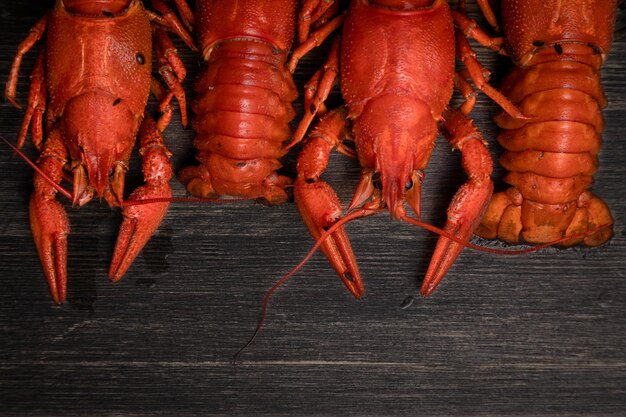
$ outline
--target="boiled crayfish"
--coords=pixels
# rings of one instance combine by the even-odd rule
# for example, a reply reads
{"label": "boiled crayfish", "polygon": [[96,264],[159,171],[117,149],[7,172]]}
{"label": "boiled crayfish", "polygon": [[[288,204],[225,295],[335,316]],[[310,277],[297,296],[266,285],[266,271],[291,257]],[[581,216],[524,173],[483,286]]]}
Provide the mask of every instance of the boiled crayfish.
{"label": "boiled crayfish", "polygon": [[[16,107],[15,93],[22,58],[36,42],[45,36],[45,44],[37,59],[32,75],[27,108],[17,146],[21,148],[30,126],[34,144],[41,154],[34,180],[35,190],[30,199],[30,217],[33,236],[54,301],[61,304],[66,298],[67,274],[67,237],[70,231],[68,217],[62,206],[55,198],[58,191],[64,192],[60,185],[64,178],[72,183],[73,193],[66,193],[75,205],[84,205],[96,195],[113,207],[123,207],[123,219],[109,272],[110,279],[116,281],[121,278],[161,222],[168,207],[168,202],[140,205],[128,205],[124,200],[124,178],[138,131],[145,183],[130,196],[130,200],[171,197],[171,192],[168,182],[172,174],[168,151],[160,134],[171,118],[172,110],[169,104],[173,96],[177,96],[185,124],[185,96],[180,84],[185,76],[185,70],[163,28],[173,29],[192,47],[192,40],[181,22],[161,0],[153,0],[152,4],[159,13],[148,11],[139,0],[58,0],[53,8],[32,29],[29,35],[20,45],[12,66],[5,94]],[[158,122],[144,116],[151,85],[159,97],[163,115]],[[153,46],[159,63],[159,70],[170,89],[165,93],[151,77]]]}
{"label": "boiled crayfish", "polygon": [[[295,185],[295,198],[302,216],[314,238],[319,239],[328,228],[336,229],[322,244],[322,249],[346,287],[357,299],[363,295],[363,285],[347,235],[343,227],[332,227],[341,217],[342,209],[335,192],[320,177],[326,168],[330,152],[335,148],[344,153],[353,153],[350,147],[345,145],[345,139],[353,136],[356,148],[356,155],[362,168],[361,178],[349,208],[365,216],[386,207],[393,218],[410,221],[405,208],[405,201],[420,217],[421,183],[440,128],[453,148],[461,150],[463,167],[470,178],[457,192],[449,207],[445,231],[466,242],[479,223],[494,188],[491,179],[492,163],[485,141],[467,116],[474,103],[474,92],[467,78],[502,105],[514,117],[522,117],[521,113],[486,83],[486,72],[478,62],[464,34],[455,30],[454,21],[459,18],[444,0],[352,0],[345,19],[341,42],[336,42],[325,68],[314,76],[307,90],[315,92],[306,97],[305,108],[311,110],[297,130],[302,135],[313,115],[323,109],[323,104],[332,84],[327,81],[339,73],[345,106],[326,114],[309,136],[298,160],[298,175]],[[431,294],[463,248],[462,244],[442,236],[439,240],[421,290],[423,295]],[[457,110],[448,106],[455,83],[468,100]],[[467,67],[468,73],[455,74],[455,50]]]}
{"label": "boiled crayfish", "polygon": [[[271,205],[285,203],[289,197],[284,188],[291,184],[291,179],[276,172],[281,166],[279,159],[289,151],[285,143],[291,136],[290,121],[296,116],[292,104],[298,94],[292,78],[296,60],[317,44],[315,37],[300,39],[302,46],[293,52],[292,67],[286,65],[292,46],[296,25],[299,2],[294,0],[269,0],[217,1],[199,0],[196,4],[196,26],[198,42],[206,64],[195,86],[196,98],[192,105],[195,116],[191,124],[197,134],[194,144],[198,151],[196,158],[201,165],[184,168],[178,175],[178,179],[186,185],[188,191],[197,197],[212,197],[220,195],[229,195],[263,200]],[[315,23],[321,32],[331,31],[339,24],[339,19],[330,19],[337,7],[331,3],[317,7],[310,1],[305,1],[301,8],[302,25],[308,27]]]}
{"label": "boiled crayfish", "polygon": [[[501,6],[504,34],[499,50],[506,50],[516,66],[502,84],[501,91],[522,109],[529,119],[515,120],[505,114],[496,115],[496,122],[503,130],[497,138],[506,151],[499,161],[509,172],[504,180],[513,187],[494,195],[477,234],[487,238],[496,238],[510,242],[542,243],[612,225],[613,221],[609,208],[603,201],[588,191],[598,166],[598,155],[604,123],[601,111],[608,104],[600,82],[600,68],[605,60],[611,45],[617,4],[617,0],[502,0]],[[613,236],[612,228],[607,227],[586,236],[565,241],[562,245],[569,246],[581,243],[587,246],[598,246]],[[487,14],[494,14],[485,3]]]}

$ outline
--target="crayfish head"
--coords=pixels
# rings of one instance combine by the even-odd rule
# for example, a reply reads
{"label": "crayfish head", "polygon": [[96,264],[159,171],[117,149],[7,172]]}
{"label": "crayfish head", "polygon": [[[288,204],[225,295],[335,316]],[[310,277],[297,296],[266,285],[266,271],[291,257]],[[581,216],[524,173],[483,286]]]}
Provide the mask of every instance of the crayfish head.
{"label": "crayfish head", "polygon": [[[67,103],[62,119],[62,133],[70,153],[73,167],[80,167],[80,169],[74,169],[75,185],[75,192],[79,191],[81,195],[96,194],[101,198],[107,197],[107,201],[112,202],[109,198],[111,192],[119,193],[120,175],[123,176],[124,172],[120,167],[125,167],[133,147],[139,126],[140,119],[136,117],[124,106],[111,106],[116,99],[110,95],[94,93],[87,93],[74,98]],[[83,204],[89,200],[85,200],[79,195],[75,196],[83,200],[78,204]],[[113,173],[113,185],[110,179]],[[86,113],[85,109],[93,109]],[[82,172],[83,166],[87,173]],[[76,189],[79,184],[81,189]]]}
{"label": "crayfish head", "polygon": [[419,173],[425,167],[433,147],[437,134],[437,125],[431,114],[429,106],[420,100],[408,95],[389,94],[376,97],[366,104],[360,116],[355,120],[354,131],[361,165],[380,174],[380,185],[382,189],[382,196],[392,217],[398,219],[406,215],[404,202],[408,201],[412,208],[419,214],[420,191],[421,177]]}

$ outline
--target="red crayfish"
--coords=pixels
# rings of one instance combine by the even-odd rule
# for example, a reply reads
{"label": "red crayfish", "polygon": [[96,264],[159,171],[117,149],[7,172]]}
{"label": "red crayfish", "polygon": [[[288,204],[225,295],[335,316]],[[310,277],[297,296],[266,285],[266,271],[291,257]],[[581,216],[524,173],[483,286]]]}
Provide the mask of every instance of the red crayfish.
{"label": "red crayfish", "polygon": [[[501,0],[501,8],[504,38],[492,43],[508,53],[516,66],[502,84],[501,90],[531,118],[524,120],[515,120],[505,114],[496,115],[496,122],[503,130],[497,138],[506,151],[499,161],[509,172],[504,180],[513,187],[494,195],[477,234],[486,238],[495,238],[516,243],[521,239],[530,243],[542,243],[614,224],[607,204],[588,191],[598,167],[598,155],[604,123],[601,111],[607,104],[600,80],[600,68],[605,60],[611,45],[617,4],[617,0],[573,0],[565,1],[525,0]],[[612,228],[606,227],[596,232],[563,242],[564,246],[579,244],[598,246],[613,236]],[[487,3],[482,7],[493,15]]]}
{"label": "red crayfish", "polygon": [[[231,195],[248,198],[260,198],[271,204],[285,203],[289,197],[284,188],[291,184],[291,179],[276,172],[281,166],[279,159],[288,152],[285,142],[291,137],[290,121],[296,116],[292,103],[298,95],[292,76],[296,60],[317,44],[315,37],[300,39],[302,46],[293,52],[291,66],[287,66],[288,55],[291,49],[296,27],[298,0],[270,0],[218,1],[198,0],[196,6],[196,26],[198,42],[206,64],[195,86],[196,98],[192,104],[195,116],[191,124],[197,134],[194,144],[198,151],[196,158],[201,165],[184,168],[178,175],[178,179],[185,184],[189,192],[200,197],[212,197],[218,195]],[[300,25],[308,27],[313,24],[323,32],[332,31],[339,21],[331,18],[337,6],[331,3],[317,7],[309,0],[302,5],[301,15],[306,17]]]}
{"label": "red crayfish", "polygon": [[[34,145],[41,153],[34,178],[34,191],[30,200],[30,218],[32,232],[54,302],[61,303],[66,299],[67,273],[67,237],[70,231],[68,218],[63,206],[55,199],[58,191],[72,199],[72,204],[81,206],[97,195],[113,207],[122,207],[123,220],[108,274],[114,282],[121,278],[161,222],[166,212],[171,191],[168,182],[172,174],[168,151],[160,134],[171,119],[172,111],[169,103],[174,95],[178,99],[185,124],[185,98],[181,83],[185,75],[185,70],[163,28],[174,30],[190,46],[194,46],[191,38],[181,22],[161,0],[152,0],[153,7],[160,13],[148,11],[139,0],[57,0],[55,6],[34,26],[26,39],[20,44],[11,69],[5,95],[16,107],[15,94],[22,57],[45,35],[45,44],[39,55],[32,73],[27,109],[18,139],[17,148],[22,146],[30,126]],[[161,199],[165,202],[142,205],[127,204],[124,200],[124,179],[130,157],[138,131],[145,184],[134,191],[129,200]],[[151,87],[158,96],[163,114],[157,123],[144,114]],[[153,47],[159,64],[159,71],[170,89],[167,93],[151,75]],[[72,183],[72,193],[65,191],[60,185],[64,179]],[[182,1],[177,0],[182,16],[191,14]]]}
{"label": "red crayfish", "polygon": [[[475,92],[466,79],[470,79],[514,117],[522,117],[520,112],[486,83],[487,71],[479,64],[465,36],[479,36],[476,32],[455,30],[454,23],[468,17],[451,9],[445,0],[352,0],[345,19],[341,42],[337,41],[324,68],[314,76],[308,87],[309,94],[305,98],[305,109],[309,111],[298,129],[294,141],[298,140],[315,114],[324,112],[323,102],[329,93],[332,79],[339,73],[345,106],[326,114],[309,136],[298,160],[298,173],[294,194],[300,212],[314,238],[319,239],[326,230],[332,233],[320,246],[347,288],[357,299],[363,295],[363,283],[344,227],[333,226],[341,219],[341,203],[332,188],[319,178],[326,168],[330,152],[334,149],[357,157],[362,168],[361,178],[348,210],[353,210],[352,217],[365,216],[386,208],[393,218],[411,222],[416,220],[406,214],[405,201],[420,218],[421,183],[440,128],[452,147],[461,151],[463,167],[469,178],[456,193],[448,209],[445,230],[449,235],[440,237],[421,289],[423,296],[432,293],[464,247],[448,236],[467,242],[480,221],[493,191],[491,158],[483,138],[467,116],[475,102]],[[449,106],[455,84],[467,100],[458,110]],[[468,70],[455,74],[455,55],[462,59]],[[346,145],[346,139],[354,139],[356,152]]]}

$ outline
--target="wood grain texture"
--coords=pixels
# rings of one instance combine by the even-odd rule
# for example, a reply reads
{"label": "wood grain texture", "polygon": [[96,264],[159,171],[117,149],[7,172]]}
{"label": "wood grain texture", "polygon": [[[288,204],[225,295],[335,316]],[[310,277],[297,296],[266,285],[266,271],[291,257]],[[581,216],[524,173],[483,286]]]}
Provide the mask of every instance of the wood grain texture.
{"label": "wood grain texture", "polygon": [[[594,191],[609,203],[615,218],[615,236],[609,244],[595,249],[548,249],[523,257],[508,257],[465,251],[431,299],[421,299],[417,292],[437,237],[380,215],[348,225],[367,289],[363,301],[354,301],[319,254],[272,299],[265,329],[233,368],[232,355],[246,342],[256,325],[265,291],[306,253],[312,243],[293,203],[272,208],[253,203],[173,204],[159,230],[121,282],[113,286],[106,276],[121,215],[96,201],[80,209],[69,208],[72,231],[69,240],[69,296],[65,306],[52,304],[28,226],[28,199],[32,189],[32,171],[5,146],[0,146],[0,286],[0,415],[56,416],[213,415],[331,416],[428,415],[623,415],[626,408],[626,243],[625,146],[626,129],[626,40],[617,40],[602,74],[610,104],[604,113],[607,127]],[[449,199],[464,180],[458,157],[441,139],[427,172],[423,212],[426,220],[441,225]],[[16,46],[53,1],[15,2],[0,0],[0,79],[5,81]],[[327,177],[345,201],[349,200],[360,171],[353,161],[334,155]],[[177,170],[193,160],[192,132],[181,129],[177,118],[166,134]],[[493,138],[497,129],[490,118],[497,108],[482,96],[472,116],[491,143],[494,156],[500,154]],[[11,139],[17,134],[22,114],[3,101],[0,108],[1,135]],[[323,60],[327,45],[302,62],[297,80],[300,87]],[[480,58],[493,70],[496,81],[505,73],[508,63],[480,49]],[[19,86],[19,100],[26,102],[28,76],[36,54],[26,56]],[[187,89],[198,72],[197,58],[177,42],[188,68]],[[139,164],[133,164],[129,188],[140,183]],[[184,188],[175,182],[174,195],[184,196]],[[285,165],[293,170],[294,154],[290,154]],[[37,158],[31,144],[26,153]],[[622,14],[617,27],[625,26]]]}

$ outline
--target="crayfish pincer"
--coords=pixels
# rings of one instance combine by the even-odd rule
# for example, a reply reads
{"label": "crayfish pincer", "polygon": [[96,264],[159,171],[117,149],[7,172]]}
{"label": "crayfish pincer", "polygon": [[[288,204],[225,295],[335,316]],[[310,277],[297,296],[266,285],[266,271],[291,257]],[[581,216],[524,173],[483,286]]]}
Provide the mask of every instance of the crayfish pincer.
{"label": "crayfish pincer", "polygon": [[[167,5],[158,0],[151,1],[157,12],[148,11],[139,0],[58,0],[52,9],[31,30],[30,34],[20,45],[14,59],[5,93],[9,101],[19,108],[15,98],[21,59],[45,35],[45,41],[32,73],[27,107],[16,147],[22,147],[30,127],[34,145],[41,152],[34,179],[35,190],[30,199],[30,217],[32,233],[54,301],[61,304],[66,298],[67,270],[67,237],[70,231],[67,214],[56,198],[58,191],[70,197],[74,205],[82,206],[95,196],[105,200],[112,207],[121,207],[124,216],[109,272],[110,277],[114,282],[121,278],[161,222],[167,210],[171,190],[168,182],[172,174],[168,152],[161,135],[172,116],[171,99],[175,96],[180,104],[182,118],[185,125],[185,97],[181,85],[186,72],[164,29],[172,29],[192,48],[193,43],[185,27]],[[124,179],[138,132],[145,184],[134,191],[129,200],[158,199],[158,203],[134,205],[124,200]],[[158,121],[144,115],[151,86],[157,96],[162,114]],[[159,71],[171,91],[166,92],[152,76],[152,54],[154,48],[159,65]],[[63,179],[72,183],[72,192],[68,193],[61,186]],[[183,1],[176,4],[185,11]]]}
{"label": "crayfish pincer", "polygon": [[[520,111],[486,83],[487,71],[478,63],[465,35],[474,36],[475,32],[455,29],[455,20],[468,17],[452,11],[445,0],[386,0],[372,1],[352,0],[345,19],[341,41],[336,42],[326,65],[313,78],[307,90],[317,92],[305,98],[305,108],[310,112],[297,130],[295,141],[299,140],[313,115],[324,113],[323,103],[332,84],[327,79],[339,74],[345,106],[326,114],[308,137],[298,161],[298,172],[294,194],[300,212],[314,238],[319,239],[331,228],[335,231],[320,246],[345,285],[355,297],[362,297],[363,286],[350,243],[343,228],[332,227],[341,219],[342,209],[336,194],[328,184],[320,179],[333,148],[356,157],[362,168],[362,174],[349,209],[364,216],[386,208],[393,218],[409,222],[413,219],[405,212],[407,203],[419,219],[422,179],[440,129],[453,148],[460,150],[464,169],[469,177],[457,192],[448,208],[447,235],[439,239],[421,290],[423,295],[431,294],[455,260],[479,223],[493,190],[491,178],[492,164],[484,139],[467,115],[474,105],[475,93],[468,79],[516,118],[523,117]],[[449,105],[455,84],[467,99],[457,110]],[[455,73],[455,54],[461,58],[468,69],[463,72]],[[353,140],[355,150],[345,144],[346,140]]]}

